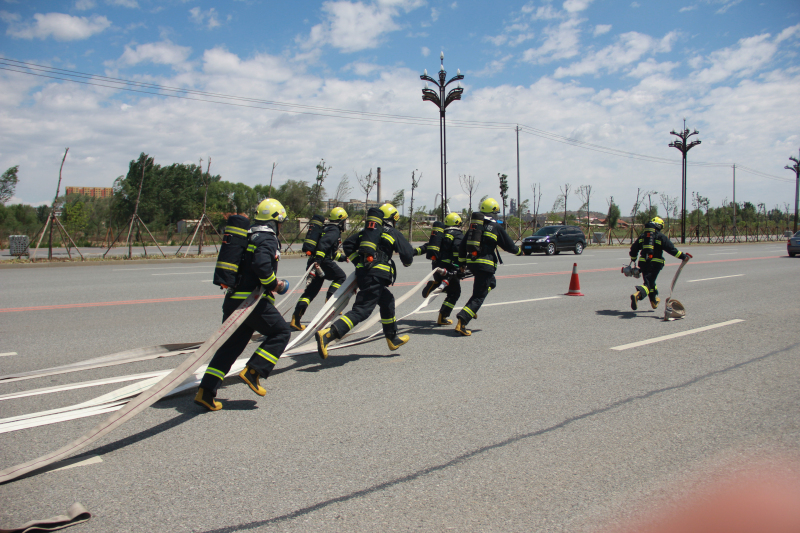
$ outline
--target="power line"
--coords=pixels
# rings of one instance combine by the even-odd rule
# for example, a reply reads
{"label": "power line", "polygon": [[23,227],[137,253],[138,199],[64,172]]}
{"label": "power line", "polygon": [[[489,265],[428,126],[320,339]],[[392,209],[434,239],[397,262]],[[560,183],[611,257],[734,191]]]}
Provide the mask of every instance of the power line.
{"label": "power line", "polygon": [[[351,110],[267,100],[136,81],[92,74],[0,57],[0,70],[38,77],[130,92],[201,102],[306,115],[348,119],[374,122],[429,126],[437,124],[437,120],[429,118]],[[655,163],[677,165],[682,163],[672,159],[629,152],[595,144],[524,125],[519,125],[519,131],[537,137],[600,153]],[[452,120],[451,125],[458,128],[492,130],[515,130],[518,123]],[[790,183],[792,180],[768,174],[744,166],[736,165],[744,171],[763,178]],[[711,167],[729,167],[733,163],[691,162],[690,166]]]}

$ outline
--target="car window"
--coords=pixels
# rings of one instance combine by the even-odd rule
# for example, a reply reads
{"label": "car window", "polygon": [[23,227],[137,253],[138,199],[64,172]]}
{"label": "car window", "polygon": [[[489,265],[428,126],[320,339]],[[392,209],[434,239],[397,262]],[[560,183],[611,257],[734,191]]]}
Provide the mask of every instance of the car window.
{"label": "car window", "polygon": [[541,228],[534,233],[534,236],[546,236],[554,234],[559,228],[555,226],[547,226]]}
{"label": "car window", "polygon": [[800,237],[800,231],[796,232],[798,233],[795,233],[794,237]]}

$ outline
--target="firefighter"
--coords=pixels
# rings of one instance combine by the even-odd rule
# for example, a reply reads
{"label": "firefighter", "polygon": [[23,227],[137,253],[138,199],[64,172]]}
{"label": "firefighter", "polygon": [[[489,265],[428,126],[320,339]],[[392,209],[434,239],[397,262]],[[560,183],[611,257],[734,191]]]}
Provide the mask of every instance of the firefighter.
{"label": "firefighter", "polygon": [[635,291],[631,296],[631,310],[637,310],[639,300],[643,300],[648,296],[652,309],[656,309],[660,302],[656,280],[665,263],[663,256],[664,251],[677,258],[686,261],[692,258],[691,254],[679,251],[665,234],[661,233],[664,223],[662,219],[656,216],[644,226],[644,230],[632,244],[629,254],[633,263],[639,255],[639,266],[643,280],[643,285],[637,286]]}
{"label": "firefighter", "polygon": [[254,223],[250,227],[248,233],[248,244],[239,267],[241,278],[236,286],[227,288],[223,304],[223,323],[259,285],[264,285],[264,294],[251,313],[224,344],[220,347],[211,360],[203,377],[194,400],[198,404],[212,411],[222,409],[222,403],[215,400],[217,390],[228,371],[250,341],[255,330],[266,337],[250,358],[246,366],[239,376],[257,395],[264,396],[267,392],[259,383],[260,378],[267,378],[290,340],[291,332],[289,326],[274,306],[273,291],[281,293],[286,289],[286,282],[276,278],[280,250],[278,237],[282,223],[286,217],[286,211],[280,202],[274,199],[265,199],[258,205]]}
{"label": "firefighter", "polygon": [[426,254],[432,261],[432,268],[439,271],[434,274],[434,279],[428,283],[423,292],[423,297],[426,297],[447,278],[448,284],[444,292],[447,296],[441,307],[437,320],[437,325],[449,325],[454,322],[448,318],[461,294],[461,279],[459,275],[459,252],[463,236],[461,229],[462,219],[458,213],[452,212],[445,217],[441,238],[435,228],[429,242],[415,249],[416,255]]}
{"label": "firefighter", "polygon": [[473,213],[470,223],[470,227],[462,241],[459,251],[459,262],[462,272],[467,266],[474,275],[473,293],[469,300],[457,315],[458,322],[455,330],[462,335],[469,336],[472,332],[465,328],[472,319],[477,319],[477,313],[489,292],[496,287],[495,273],[500,256],[497,251],[498,247],[515,255],[521,255],[522,250],[516,246],[513,240],[496,220],[499,209],[499,203],[494,198],[488,198],[480,203],[480,213]]}
{"label": "firefighter", "polygon": [[301,318],[324,284],[325,279],[332,280],[326,295],[326,301],[331,297],[345,280],[347,275],[335,262],[348,262],[347,258],[339,249],[341,242],[341,236],[348,214],[342,207],[335,207],[330,211],[328,224],[324,225],[319,240],[306,265],[307,270],[313,264],[314,268],[309,275],[309,281],[305,290],[298,301],[291,319],[290,326],[297,331],[305,330],[305,326],[301,324]]}
{"label": "firefighter", "polygon": [[348,238],[343,244],[343,249],[355,266],[358,292],[352,309],[337,319],[331,326],[316,333],[318,352],[322,359],[326,359],[328,355],[327,347],[333,340],[341,338],[372,313],[376,305],[379,305],[382,327],[390,350],[396,350],[410,339],[408,335],[398,336],[394,297],[389,288],[396,278],[396,267],[392,257],[393,253],[397,252],[403,265],[408,268],[413,261],[415,251],[404,237],[394,226],[400,215],[394,205],[386,203],[379,208],[371,208],[368,212],[365,228]]}

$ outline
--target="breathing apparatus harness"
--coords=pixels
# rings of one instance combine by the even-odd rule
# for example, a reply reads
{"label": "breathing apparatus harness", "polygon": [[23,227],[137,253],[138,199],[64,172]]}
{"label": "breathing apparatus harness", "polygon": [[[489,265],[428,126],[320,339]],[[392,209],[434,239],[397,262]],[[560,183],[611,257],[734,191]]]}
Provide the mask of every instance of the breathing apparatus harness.
{"label": "breathing apparatus harness", "polygon": [[476,260],[482,256],[492,256],[494,260],[503,265],[502,259],[498,253],[495,238],[490,244],[484,236],[487,232],[495,234],[494,230],[496,222],[491,219],[487,220],[485,215],[480,212],[472,213],[469,228],[465,237],[467,241],[466,249],[468,259]]}

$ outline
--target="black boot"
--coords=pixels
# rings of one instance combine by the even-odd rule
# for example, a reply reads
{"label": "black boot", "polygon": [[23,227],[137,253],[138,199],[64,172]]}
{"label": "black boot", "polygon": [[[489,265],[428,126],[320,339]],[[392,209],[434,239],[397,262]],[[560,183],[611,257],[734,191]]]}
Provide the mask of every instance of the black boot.
{"label": "black boot", "polygon": [[315,335],[317,341],[318,353],[323,360],[328,357],[328,345],[333,341],[339,338],[339,333],[334,327],[319,330]]}
{"label": "black boot", "polygon": [[199,387],[195,397],[194,402],[199,405],[206,408],[211,411],[216,411],[222,409],[222,403],[215,400],[215,395],[212,391],[204,389],[203,387]]}

